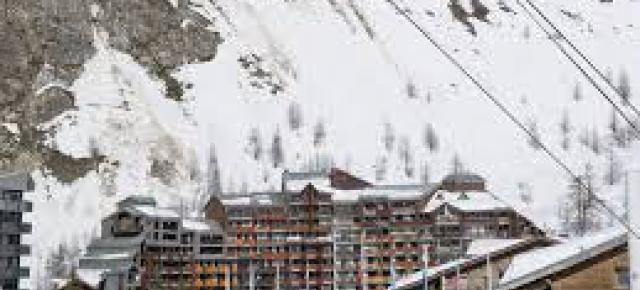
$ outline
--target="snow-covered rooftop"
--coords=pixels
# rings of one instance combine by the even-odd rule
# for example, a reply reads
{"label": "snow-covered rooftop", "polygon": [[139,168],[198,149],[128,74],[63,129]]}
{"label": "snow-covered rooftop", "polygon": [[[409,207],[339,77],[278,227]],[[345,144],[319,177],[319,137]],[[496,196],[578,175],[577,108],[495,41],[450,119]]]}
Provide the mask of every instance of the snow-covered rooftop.
{"label": "snow-covered rooftop", "polygon": [[514,289],[518,287],[540,278],[594,257],[602,253],[626,242],[626,235],[624,231],[618,229],[614,229],[606,232],[590,235],[586,237],[570,239],[560,244],[551,247],[543,248],[520,254],[515,256],[501,280],[499,286],[500,290]]}
{"label": "snow-covered rooftop", "polygon": [[221,228],[215,223],[204,221],[202,220],[186,219],[182,221],[182,225],[185,229],[194,231],[203,232],[212,232],[221,233]]}
{"label": "snow-covered rooftop", "polygon": [[457,208],[462,211],[485,211],[501,209],[509,209],[511,206],[499,199],[493,194],[487,191],[450,192],[445,190],[438,190],[432,197],[425,207],[424,212],[430,212],[438,208],[445,203]]}
{"label": "snow-covered rooftop", "polygon": [[424,196],[424,191],[412,189],[408,190],[395,190],[384,188],[370,188],[355,190],[334,190],[332,197],[332,200],[345,202],[352,201],[356,201],[360,199],[367,198],[373,198],[378,197],[392,199],[396,200],[409,199],[415,199]]}
{"label": "snow-covered rooftop", "polygon": [[174,218],[178,218],[181,216],[175,210],[150,206],[134,206],[134,209],[147,216],[154,217]]}
{"label": "snow-covered rooftop", "polygon": [[333,191],[335,189],[331,185],[331,181],[327,176],[322,178],[312,178],[306,179],[290,180],[286,181],[286,185],[285,186],[287,191],[294,192],[298,192],[303,190],[306,186],[311,185],[318,191],[329,192]]}
{"label": "snow-covered rooftop", "polygon": [[435,276],[439,273],[446,270],[458,267],[466,263],[471,261],[471,259],[465,258],[454,260],[437,266],[426,269],[426,274],[424,269],[423,270],[410,274],[399,279],[389,287],[389,290],[401,289],[405,289],[407,287],[416,285],[423,282],[425,277],[430,278]]}
{"label": "snow-covered rooftop", "polygon": [[101,280],[102,280],[102,275],[108,271],[107,269],[77,269],[76,274],[78,279],[88,285],[97,289]]}
{"label": "snow-covered rooftop", "polygon": [[467,250],[466,254],[469,256],[481,256],[501,250],[515,245],[525,240],[522,239],[478,239],[472,241]]}

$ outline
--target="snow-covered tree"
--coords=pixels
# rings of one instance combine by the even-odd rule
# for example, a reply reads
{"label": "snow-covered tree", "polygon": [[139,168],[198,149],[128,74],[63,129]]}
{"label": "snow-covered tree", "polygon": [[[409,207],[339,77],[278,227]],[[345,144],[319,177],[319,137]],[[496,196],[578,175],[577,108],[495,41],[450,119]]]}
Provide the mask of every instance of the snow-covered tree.
{"label": "snow-covered tree", "polygon": [[597,127],[594,126],[591,133],[591,143],[590,141],[591,148],[594,153],[598,155],[601,153],[601,142],[600,137],[598,132]]}
{"label": "snow-covered tree", "polygon": [[255,160],[257,161],[257,160],[261,159],[263,151],[261,135],[259,130],[257,127],[253,127],[250,131],[248,139],[248,144],[246,150],[249,155]]}
{"label": "snow-covered tree", "polygon": [[430,124],[425,124],[423,134],[423,143],[424,147],[432,152],[438,151],[439,147],[439,141],[438,137],[435,132],[433,125],[429,123]]}
{"label": "snow-covered tree", "polygon": [[528,183],[524,182],[520,182],[517,184],[520,200],[529,207],[533,202],[533,198],[531,194],[530,186]]}
{"label": "snow-covered tree", "polygon": [[593,197],[593,192],[595,192],[594,178],[591,164],[586,164],[584,173],[580,175],[577,179],[571,180],[569,186],[569,191],[562,202],[560,214],[561,225],[564,231],[571,235],[582,236],[586,233],[599,230],[602,226],[603,216],[598,210],[597,205]]}
{"label": "snow-covered tree", "polygon": [[209,149],[208,163],[207,168],[207,179],[206,194],[211,195],[218,194],[222,192],[221,180],[220,167],[219,167],[217,155],[215,147],[212,143]]}
{"label": "snow-covered tree", "polygon": [[319,120],[314,127],[313,139],[313,143],[315,147],[317,147],[324,143],[324,141],[326,137],[326,131],[324,123],[320,120]]}
{"label": "snow-covered tree", "polygon": [[382,141],[385,148],[387,152],[391,152],[393,150],[395,142],[395,132],[393,127],[390,122],[385,122],[383,125],[383,132]]}
{"label": "snow-covered tree", "polygon": [[279,131],[280,130],[276,130],[275,135],[274,133],[271,149],[271,159],[273,167],[276,168],[282,166],[284,162],[284,155],[282,142],[282,138]]}
{"label": "snow-covered tree", "polygon": [[461,159],[457,153],[452,157],[452,173],[456,174],[460,173],[464,171],[464,167],[462,162]]}
{"label": "snow-covered tree", "polygon": [[291,102],[289,106],[287,113],[287,117],[290,129],[293,131],[297,130],[302,126],[303,122],[302,110],[299,104],[295,102]]}

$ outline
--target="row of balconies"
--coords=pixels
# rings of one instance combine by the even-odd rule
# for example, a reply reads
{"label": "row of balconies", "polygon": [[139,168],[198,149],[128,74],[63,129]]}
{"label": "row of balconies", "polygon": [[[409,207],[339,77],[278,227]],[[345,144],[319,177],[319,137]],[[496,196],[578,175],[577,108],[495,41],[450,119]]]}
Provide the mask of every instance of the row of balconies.
{"label": "row of balconies", "polygon": [[32,212],[32,204],[30,201],[22,200],[10,200],[0,199],[0,211],[17,212]]}
{"label": "row of balconies", "polygon": [[32,229],[32,227],[31,223],[25,222],[15,223],[17,222],[0,222],[0,232],[7,233],[17,233],[24,234],[31,233]]}
{"label": "row of balconies", "polygon": [[26,245],[9,245],[4,244],[0,245],[0,258],[7,257],[11,257],[19,255],[20,256],[26,255],[30,255],[31,254],[31,250],[30,246]]}

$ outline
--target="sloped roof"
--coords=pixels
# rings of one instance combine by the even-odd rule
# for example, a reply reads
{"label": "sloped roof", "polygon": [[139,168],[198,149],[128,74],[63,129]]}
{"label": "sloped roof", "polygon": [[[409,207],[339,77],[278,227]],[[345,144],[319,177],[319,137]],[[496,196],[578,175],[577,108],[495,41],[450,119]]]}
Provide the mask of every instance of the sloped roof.
{"label": "sloped roof", "polygon": [[624,245],[627,241],[626,233],[620,229],[609,230],[609,231],[580,238],[575,238],[551,247],[543,248],[520,254],[515,256],[501,280],[499,284],[499,290],[508,290],[517,288],[557,272],[561,271],[599,255],[616,247]]}
{"label": "sloped roof", "polygon": [[442,182],[451,183],[468,183],[485,182],[485,179],[479,175],[474,173],[468,172],[460,172],[456,173],[452,173],[448,175],[443,178]]}
{"label": "sloped roof", "polygon": [[485,191],[452,192],[444,190],[439,190],[433,194],[433,195],[425,207],[423,212],[431,212],[444,204],[448,204],[462,211],[486,211],[502,209],[511,209],[512,207],[496,197],[492,192]]}

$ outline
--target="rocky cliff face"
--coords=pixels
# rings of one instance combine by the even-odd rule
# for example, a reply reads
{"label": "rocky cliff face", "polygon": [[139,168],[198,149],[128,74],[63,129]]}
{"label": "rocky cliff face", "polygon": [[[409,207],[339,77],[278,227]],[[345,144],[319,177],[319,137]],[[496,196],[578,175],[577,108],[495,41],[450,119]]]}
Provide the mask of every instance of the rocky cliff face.
{"label": "rocky cliff face", "polygon": [[55,126],[44,130],[39,125],[52,120],[66,111],[75,110],[75,97],[70,88],[83,70],[83,64],[97,53],[94,43],[96,33],[106,32],[110,46],[130,55],[152,75],[164,84],[167,97],[179,101],[182,97],[184,84],[172,77],[172,73],[179,65],[212,60],[222,39],[210,21],[191,10],[185,1],[180,1],[174,5],[167,1],[128,1],[57,0],[29,1],[5,1],[0,4],[0,9],[4,14],[0,23],[0,34],[4,42],[0,49],[0,118],[0,141],[0,170],[28,170],[39,168],[52,174],[63,182],[72,182],[106,160],[98,151],[88,158],[76,158],[66,155],[45,142],[49,136],[55,135]]}

